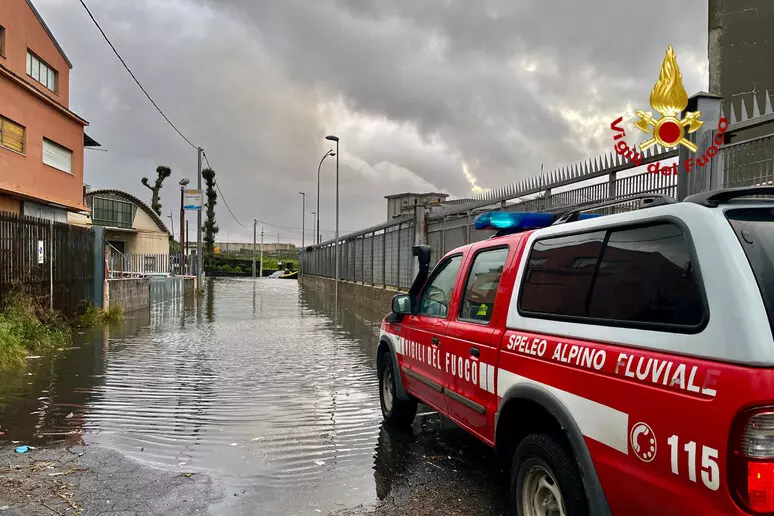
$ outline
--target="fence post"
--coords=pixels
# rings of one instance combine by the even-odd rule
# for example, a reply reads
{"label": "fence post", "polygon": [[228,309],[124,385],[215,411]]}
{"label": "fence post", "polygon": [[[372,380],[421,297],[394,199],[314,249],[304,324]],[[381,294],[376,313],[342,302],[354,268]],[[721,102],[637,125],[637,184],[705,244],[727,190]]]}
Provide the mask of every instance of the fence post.
{"label": "fence post", "polygon": [[387,231],[386,227],[383,231],[382,259],[382,268],[383,284],[383,288],[386,288],[387,284],[386,258]]}
{"label": "fence post", "polygon": [[[415,205],[414,214],[414,231],[413,237],[414,245],[427,245],[428,241],[427,211],[424,205]],[[419,274],[419,265],[418,260],[414,260],[414,278]]]}
{"label": "fence post", "polygon": [[469,209],[466,213],[466,242],[468,245],[471,241],[470,217],[470,212]]}
{"label": "fence post", "polygon": [[375,249],[375,232],[376,231],[372,232],[371,241],[371,262],[370,260],[371,266],[371,286],[375,286],[374,260]]}
{"label": "fence post", "polygon": [[52,312],[53,310],[53,262],[54,258],[53,249],[53,236],[54,224],[52,219],[49,223],[49,277],[50,285],[49,292],[50,298],[49,307]]}
{"label": "fence post", "polygon": [[440,256],[436,258],[438,259],[439,261],[441,257],[445,255],[445,240],[446,220],[446,215],[442,216],[441,225],[441,249]]}
{"label": "fence post", "polygon": [[[701,92],[690,97],[686,110],[687,112],[701,111],[704,124],[700,129],[688,137],[692,142],[700,145],[706,141],[704,135],[715,130],[720,119],[722,96]],[[694,165],[692,174],[685,173],[685,165],[688,159],[697,157],[692,152],[681,145],[679,152],[677,195],[677,200],[681,201],[687,196],[702,190],[706,188],[703,182],[698,177],[700,168]],[[699,147],[697,154],[702,153],[705,149]],[[705,170],[701,173],[707,175],[710,172]]]}
{"label": "fence post", "polygon": [[365,235],[362,236],[361,253],[361,280],[363,285],[365,285],[365,278],[364,274],[365,268]]}
{"label": "fence post", "polygon": [[397,277],[396,281],[397,285],[396,286],[399,291],[400,289],[400,261],[401,252],[400,254],[401,240],[401,229],[402,223],[399,223],[397,233],[398,237],[397,252]]}

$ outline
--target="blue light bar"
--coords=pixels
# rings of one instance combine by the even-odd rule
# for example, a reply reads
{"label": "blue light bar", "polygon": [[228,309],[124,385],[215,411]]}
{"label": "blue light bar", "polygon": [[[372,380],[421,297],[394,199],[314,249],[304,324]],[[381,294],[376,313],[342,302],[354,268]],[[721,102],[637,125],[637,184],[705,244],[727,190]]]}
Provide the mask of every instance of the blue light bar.
{"label": "blue light bar", "polygon": [[541,228],[549,226],[553,223],[554,217],[551,213],[518,212],[488,212],[480,214],[475,220],[474,227],[478,230],[501,230],[520,231]]}

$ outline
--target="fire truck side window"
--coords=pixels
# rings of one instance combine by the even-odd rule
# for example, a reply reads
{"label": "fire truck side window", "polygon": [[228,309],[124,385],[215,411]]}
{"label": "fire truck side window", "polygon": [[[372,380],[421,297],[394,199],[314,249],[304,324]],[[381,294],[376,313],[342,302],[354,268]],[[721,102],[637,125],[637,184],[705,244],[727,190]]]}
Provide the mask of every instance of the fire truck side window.
{"label": "fire truck side window", "polygon": [[689,245],[681,228],[675,224],[665,223],[623,230],[612,231],[605,247],[594,283],[588,313],[589,317],[621,321],[690,326],[699,325],[703,318],[703,303],[694,273]]}
{"label": "fire truck side window", "polygon": [[431,278],[424,288],[421,295],[419,306],[418,315],[422,315],[445,318],[447,315],[452,293],[461,264],[462,260],[462,255],[457,255],[446,259],[436,267]]}
{"label": "fire truck side window", "polygon": [[584,316],[586,301],[605,234],[604,230],[597,232],[553,238],[536,241],[530,254],[519,303],[519,309],[528,312],[566,316]]}
{"label": "fire truck side window", "polygon": [[605,242],[605,231],[540,240],[536,242],[530,255],[522,287],[519,309],[529,315],[551,318],[585,318],[610,321],[611,325],[651,328],[664,325],[697,328],[705,318],[703,297],[696,278],[690,246],[681,228],[673,223],[659,223],[650,225],[611,230]]}
{"label": "fire truck side window", "polygon": [[490,321],[500,280],[508,254],[508,247],[481,251],[475,256],[469,273],[460,308],[459,319],[473,322],[486,323]]}

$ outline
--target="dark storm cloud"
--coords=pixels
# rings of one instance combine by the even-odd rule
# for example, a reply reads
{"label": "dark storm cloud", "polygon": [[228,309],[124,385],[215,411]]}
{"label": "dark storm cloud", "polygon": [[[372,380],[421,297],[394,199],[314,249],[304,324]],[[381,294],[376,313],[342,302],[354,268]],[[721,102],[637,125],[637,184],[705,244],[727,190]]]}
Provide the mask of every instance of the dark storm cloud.
{"label": "dark storm cloud", "polygon": [[[231,208],[246,225],[254,217],[288,227],[300,228],[300,191],[307,191],[307,212],[314,210],[317,162],[328,147],[322,137],[333,131],[342,138],[341,172],[342,230],[353,229],[385,220],[384,195],[403,190],[441,189],[460,196],[470,194],[472,185],[463,173],[463,162],[481,187],[494,187],[554,167],[609,148],[605,124],[628,107],[645,108],[667,44],[674,44],[689,93],[706,86],[706,0],[636,2],[632,1],[396,0],[303,1],[299,0],[202,0],[146,1],[102,0],[91,5],[96,17],[155,99],[188,137],[206,148]],[[93,123],[88,132],[110,151],[106,153],[88,151],[86,178],[91,185],[119,187],[148,198],[138,179],[162,163],[172,166],[175,174],[164,188],[164,210],[177,207],[176,181],[195,172],[196,156],[144,99],[76,3],[60,0],[35,1],[74,63],[71,107]],[[333,229],[333,159],[323,165],[322,229]],[[238,226],[220,205],[221,237],[252,234]],[[301,236],[283,231],[282,240]]]}

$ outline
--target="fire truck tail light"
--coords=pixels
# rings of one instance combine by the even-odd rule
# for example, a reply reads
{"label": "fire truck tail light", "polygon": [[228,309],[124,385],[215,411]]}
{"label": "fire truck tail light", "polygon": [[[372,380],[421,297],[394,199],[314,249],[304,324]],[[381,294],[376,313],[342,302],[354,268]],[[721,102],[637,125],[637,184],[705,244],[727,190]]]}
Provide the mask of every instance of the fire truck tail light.
{"label": "fire truck tail light", "polygon": [[748,504],[753,511],[760,513],[765,513],[774,511],[774,463],[748,462],[747,488],[748,492]]}
{"label": "fire truck tail light", "polygon": [[739,452],[746,456],[752,458],[774,458],[774,412],[758,413],[749,418],[741,436]]}
{"label": "fire truck tail light", "polygon": [[737,504],[747,511],[757,515],[774,515],[774,407],[766,406],[743,412],[737,418],[732,429],[728,468],[728,482],[730,491]]}

